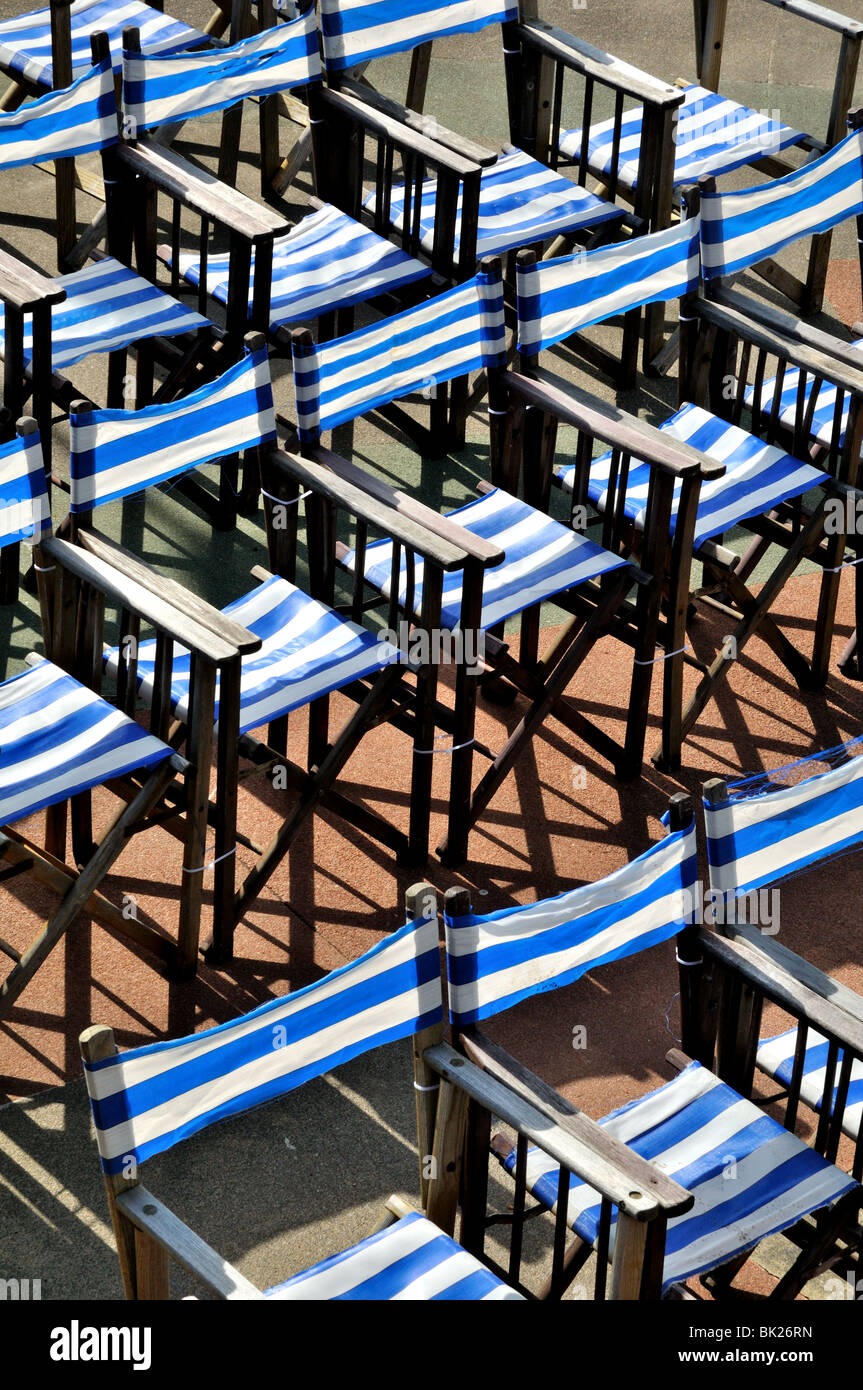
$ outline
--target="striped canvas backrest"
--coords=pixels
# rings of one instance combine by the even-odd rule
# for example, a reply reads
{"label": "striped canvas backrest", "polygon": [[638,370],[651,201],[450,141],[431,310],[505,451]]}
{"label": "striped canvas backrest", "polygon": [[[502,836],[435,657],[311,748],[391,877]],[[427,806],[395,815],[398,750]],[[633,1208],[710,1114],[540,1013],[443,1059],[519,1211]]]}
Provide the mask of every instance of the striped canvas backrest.
{"label": "striped canvas backrest", "polygon": [[858,131],[798,172],[790,173],[768,184],[738,192],[704,194],[701,205],[702,267],[706,279],[733,274],[779,252],[792,241],[828,230],[849,217],[863,213],[863,131]]}
{"label": "striped canvas backrest", "polygon": [[123,112],[130,133],[182,119],[189,119],[226,108],[250,96],[263,97],[322,79],[314,10],[293,21],[264,31],[227,48],[191,54],[152,56],[123,51]]}
{"label": "striped canvas backrest", "polygon": [[118,134],[114,82],[109,60],[105,60],[77,79],[68,87],[24,104],[14,111],[0,114],[0,168],[9,168],[100,150],[117,142]]}
{"label": "striped canvas backrest", "polygon": [[0,548],[17,541],[37,543],[42,536],[51,530],[51,518],[39,432],[35,431],[30,435],[17,436],[9,442],[0,446]]}
{"label": "striped canvas backrest", "polygon": [[656,233],[590,251],[527,266],[517,265],[518,318],[518,351],[533,356],[581,329],[615,315],[651,303],[675,299],[698,288],[699,280],[699,233],[697,217]]}
{"label": "striped canvas backrest", "polygon": [[84,1067],[103,1170],[118,1173],[132,1160],[141,1162],[220,1120],[272,1100],[347,1061],[388,1042],[407,1037],[441,1020],[442,1010],[437,916],[409,923],[356,960],[297,992],[271,1001],[230,1022],[189,1037],[142,1047]]}
{"label": "striped canvas backrest", "polygon": [[300,440],[313,443],[321,433],[377,407],[418,390],[430,391],[436,385],[480,369],[505,364],[505,332],[503,287],[500,273],[480,271],[475,278],[417,307],[332,342],[307,348],[293,341],[293,363]]}
{"label": "striped canvas backrest", "polygon": [[219,377],[180,401],[149,406],[138,411],[102,410],[74,413],[71,417],[71,511],[80,513],[155,485],[204,464],[276,439],[273,399],[266,347],[249,354]]}
{"label": "striped canvas backrest", "polygon": [[677,934],[691,917],[693,887],[698,873],[694,819],[687,830],[672,832],[638,858],[595,884],[589,884],[527,907],[516,907],[483,916],[473,914],[445,920],[450,1018],[462,1027],[489,1017],[532,995],[567,985],[600,964],[632,955]]}
{"label": "striped canvas backrest", "polygon": [[836,767],[793,785],[747,796],[731,797],[719,804],[704,801],[711,888],[721,892],[739,894],[754,890],[863,843],[863,753]]}
{"label": "striped canvas backrest", "polygon": [[500,0],[459,0],[455,3],[438,4],[431,0],[401,0],[397,4],[390,0],[319,0],[321,30],[325,65],[329,71],[343,70],[381,56],[410,50],[422,44],[448,35],[477,31],[491,24],[518,20],[518,5]]}

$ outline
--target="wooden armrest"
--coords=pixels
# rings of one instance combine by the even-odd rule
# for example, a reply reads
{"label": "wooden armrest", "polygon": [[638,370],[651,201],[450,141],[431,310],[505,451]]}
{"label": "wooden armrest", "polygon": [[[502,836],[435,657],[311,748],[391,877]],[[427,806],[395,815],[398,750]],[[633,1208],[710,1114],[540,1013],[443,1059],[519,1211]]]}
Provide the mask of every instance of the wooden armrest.
{"label": "wooden armrest", "polygon": [[721,935],[702,929],[698,933],[703,950],[725,967],[737,973],[792,1016],[837,1039],[858,1056],[863,1057],[863,1019],[853,1016],[838,1004],[826,998],[814,987],[814,976],[803,979],[797,968],[800,957],[787,962],[779,952],[766,948],[766,938],[756,945],[744,936],[742,927],[727,925],[724,929],[729,935]]}
{"label": "wooden armrest", "polygon": [[679,88],[655,78],[649,74],[636,68],[540,19],[526,19],[519,24],[520,38],[569,68],[582,73],[615,90],[621,91],[637,100],[663,107],[674,108],[680,106],[684,99],[684,94]]}
{"label": "wooden armrest", "polygon": [[529,405],[535,406],[578,429],[582,429],[611,446],[632,454],[663,471],[678,476],[698,471],[705,480],[724,476],[725,465],[644,421],[541,369],[535,379],[513,372],[506,373],[506,384]]}
{"label": "wooden armrest", "polygon": [[[770,305],[752,299],[729,288],[718,292],[717,302],[739,309],[748,316],[791,341],[802,344],[839,361],[854,372],[863,372],[863,348],[855,348],[852,344]],[[863,324],[852,325],[851,332],[863,337]]]}
{"label": "wooden armrest", "polygon": [[236,649],[236,654],[246,654],[260,649],[261,640],[228,616],[191,592],[177,581],[163,575],[119,544],[96,530],[81,530],[78,534],[78,545],[189,616],[224,642]]}
{"label": "wooden armrest", "polygon": [[[458,1053],[444,1042],[424,1051],[423,1059],[433,1070],[542,1149],[550,1157],[596,1189],[635,1220],[650,1221],[662,1213],[670,1215],[690,1210],[694,1200],[691,1194],[578,1111],[572,1116],[542,1100],[530,1084],[504,1068],[506,1083]],[[528,1071],[522,1076],[538,1082]]]}
{"label": "wooden armrest", "polygon": [[853,36],[863,32],[863,24],[855,20],[815,3],[811,0],[765,0],[770,4],[797,16],[846,35]]}
{"label": "wooden armrest", "polygon": [[143,139],[135,145],[121,144],[116,149],[116,158],[134,172],[147,178],[159,189],[192,210],[229,229],[253,243],[288,231],[291,224],[286,218],[267,207],[260,205],[220,181],[213,175],[194,167],[173,151]]}
{"label": "wooden armrest", "polygon": [[50,278],[33,269],[5,251],[0,250],[0,300],[23,312],[30,311],[41,303],[56,304],[66,299],[66,292]]}
{"label": "wooden armrest", "polygon": [[734,290],[718,289],[712,298],[699,297],[694,304],[696,312],[707,321],[786,359],[791,366],[797,366],[854,394],[863,394],[863,358],[859,359],[861,365],[854,366],[854,351],[836,353],[833,339],[826,335],[828,342],[825,348],[813,345],[815,330],[810,330],[806,342],[789,317],[774,311],[764,315],[756,302]]}
{"label": "wooden armrest", "polygon": [[[192,651],[219,665],[234,659],[240,654],[237,644],[218,635],[190,614],[188,603],[178,608],[172,586],[166,583],[163,592],[159,591],[158,577],[153,571],[153,578],[146,586],[142,584],[131,566],[124,572],[116,561],[111,561],[62,539],[50,538],[41,543],[42,551],[65,570],[96,589],[113,602],[135,613],[146,622],[162,631]],[[244,635],[245,651],[255,651],[261,646],[260,638],[240,628]],[[181,590],[185,600],[191,597]]]}
{"label": "wooden armrest", "polygon": [[[418,154],[429,164],[447,169],[458,177],[463,178],[477,172],[478,162],[459,153],[444,138],[445,134],[454,142],[461,141],[459,137],[445,131],[435,123],[435,135],[432,139],[417,128],[418,121],[410,126],[407,121],[407,109],[394,102],[388,102],[386,108],[370,102],[365,88],[360,87],[361,97],[348,91],[329,88],[320,89],[316,97],[323,107],[329,106],[378,134],[385,135],[398,146],[406,147]],[[498,155],[486,150],[482,152],[484,164],[494,163]],[[390,114],[390,108],[399,114]]]}
{"label": "wooden armrest", "polygon": [[356,465],[321,447],[315,447],[302,456],[288,451],[269,455],[268,462],[272,460],[288,470],[294,479],[348,508],[355,514],[434,562],[446,571],[462,569],[467,559],[478,560],[485,568],[501,563],[505,557],[500,548],[442,516],[415,499],[372,476]]}
{"label": "wooden armrest", "polygon": [[484,167],[495,164],[499,153],[442,126],[433,115],[415,112],[397,101],[380,93],[363,80],[344,79],[339,90],[347,92],[356,97],[365,105],[370,106],[377,112],[389,117],[435,144],[439,144],[472,163]]}
{"label": "wooden armrest", "polygon": [[255,1300],[264,1298],[264,1294],[227,1262],[168,1208],[161,1203],[143,1185],[137,1185],[117,1196],[116,1205],[135,1227],[148,1235],[170,1254],[173,1259],[203,1284],[205,1288],[217,1298],[227,1300]]}
{"label": "wooden armrest", "polygon": [[723,935],[766,956],[782,977],[794,979],[807,988],[863,1025],[863,997],[822,971],[778,941],[774,936],[768,935],[756,926],[746,923],[724,925]]}

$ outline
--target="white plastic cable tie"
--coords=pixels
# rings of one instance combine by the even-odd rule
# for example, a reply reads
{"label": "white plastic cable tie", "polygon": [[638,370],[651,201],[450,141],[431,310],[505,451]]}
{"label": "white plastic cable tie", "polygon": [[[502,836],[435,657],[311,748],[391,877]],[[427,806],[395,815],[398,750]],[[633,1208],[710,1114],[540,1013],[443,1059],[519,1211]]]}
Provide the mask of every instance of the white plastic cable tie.
{"label": "white plastic cable tie", "polygon": [[285,506],[294,505],[313,494],[314,490],[310,489],[300,493],[296,498],[290,499],[279,498],[269,493],[262,488],[260,491],[261,495],[275,504]]}
{"label": "white plastic cable tie", "polygon": [[414,751],[421,754],[428,755],[441,754],[450,755],[457,751],[472,746],[476,739],[472,738],[464,743],[450,747],[425,749],[415,749]]}
{"label": "white plastic cable tie", "polygon": [[640,665],[647,665],[656,664],[686,651],[690,649],[690,644],[687,642],[684,646],[671,652],[666,653],[658,657],[648,660],[641,661],[636,659],[633,664]]}
{"label": "white plastic cable tie", "polygon": [[215,865],[236,853],[237,846],[219,856],[197,868],[193,868],[181,867],[184,873],[191,874],[204,872],[214,867]]}

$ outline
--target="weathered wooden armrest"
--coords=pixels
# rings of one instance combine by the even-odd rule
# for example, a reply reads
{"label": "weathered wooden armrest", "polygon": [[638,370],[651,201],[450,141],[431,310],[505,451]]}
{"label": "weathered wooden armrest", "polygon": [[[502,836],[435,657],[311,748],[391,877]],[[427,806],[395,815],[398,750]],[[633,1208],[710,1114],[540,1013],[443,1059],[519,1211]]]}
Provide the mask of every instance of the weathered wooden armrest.
{"label": "weathered wooden armrest", "polygon": [[655,428],[648,423],[622,410],[612,403],[603,401],[578,387],[553,376],[541,368],[534,379],[512,371],[506,374],[507,385],[529,405],[535,406],[579,430],[585,430],[610,446],[630,453],[663,471],[679,476],[699,471],[703,480],[719,478],[726,472],[724,464]]}
{"label": "weathered wooden armrest", "polygon": [[[346,116],[378,134],[386,136],[398,146],[409,148],[429,164],[442,167],[460,178],[476,173],[480,162],[459,152],[455,145],[462,144],[461,138],[434,123],[434,139],[417,128],[422,119],[418,117],[412,125],[407,120],[408,110],[395,102],[387,102],[387,109],[369,103],[365,89],[360,87],[361,97],[348,91],[324,88],[319,91],[317,98],[323,107],[329,106],[336,112]],[[498,154],[482,149],[482,164],[495,163]],[[399,114],[390,114],[390,108]]]}
{"label": "weathered wooden armrest", "polygon": [[863,30],[863,25],[858,21],[815,3],[811,0],[766,0],[766,2],[791,14],[849,36],[859,35]]}
{"label": "weathered wooden armrest", "polygon": [[[549,1103],[541,1093],[542,1083],[524,1068],[519,1076],[511,1070],[512,1058],[509,1068],[503,1067],[487,1053],[488,1043],[476,1053],[484,1060],[481,1067],[443,1042],[423,1052],[423,1059],[431,1068],[537,1146],[636,1220],[649,1221],[662,1214],[668,1216],[686,1211],[693,1205],[693,1195],[578,1111],[573,1114]],[[485,1068],[487,1059],[505,1079]]]}
{"label": "weathered wooden armrest", "polygon": [[718,289],[711,298],[699,297],[695,302],[696,313],[706,321],[785,359],[790,364],[828,381],[853,394],[863,394],[863,367],[854,367],[853,354],[847,362],[845,353],[840,357],[831,345],[829,351],[820,349],[803,340],[801,335],[793,330],[793,321],[773,311],[768,321],[753,300],[733,290]]}
{"label": "weathered wooden armrest", "polygon": [[116,1197],[116,1206],[135,1227],[149,1236],[218,1299],[231,1300],[261,1300],[266,1296],[235,1269],[142,1185],[137,1185]]}
{"label": "weathered wooden armrest", "polygon": [[389,117],[435,144],[439,144],[472,163],[484,167],[493,164],[498,157],[498,153],[457,133],[444,128],[434,116],[413,111],[397,101],[380,93],[363,80],[344,79],[340,91],[349,93],[377,112]]}
{"label": "weathered wooden armrest", "polygon": [[64,301],[67,293],[50,278],[31,268],[7,252],[0,250],[0,300],[22,312],[29,312],[42,303],[53,305]]}
{"label": "weathered wooden armrest", "polygon": [[[142,619],[197,654],[216,664],[222,664],[239,656],[242,650],[236,641],[217,633],[192,613],[188,600],[193,597],[172,582],[165,582],[152,570],[146,584],[142,582],[144,566],[140,560],[121,569],[122,550],[110,548],[111,559],[61,539],[49,538],[41,543],[42,553],[68,572],[105,595],[108,600],[136,614]],[[243,651],[255,651],[262,645],[259,637],[232,624],[234,631],[243,635]],[[177,598],[182,595],[182,606]]]}
{"label": "weathered wooden armrest", "polygon": [[521,40],[540,50],[572,70],[577,71],[640,101],[671,108],[679,107],[685,95],[678,87],[665,83],[582,40],[540,19],[526,19],[519,24],[519,35]]}
{"label": "weathered wooden armrest", "polygon": [[499,547],[477,536],[413,498],[367,473],[356,465],[321,447],[315,447],[302,456],[288,451],[272,452],[267,459],[287,469],[295,480],[319,492],[434,562],[447,571],[462,568],[468,559],[477,560],[486,568],[503,562],[504,553]]}
{"label": "weathered wooden armrest", "polygon": [[213,175],[194,167],[173,151],[142,138],[136,145],[122,144],[116,148],[116,158],[134,172],[150,180],[155,187],[190,209],[236,233],[252,243],[288,232],[291,224],[285,217],[254,201],[220,181]]}
{"label": "weathered wooden armrest", "polygon": [[772,936],[767,934],[756,926],[746,923],[729,923],[722,928],[724,936],[765,956],[784,978],[795,980],[863,1025],[863,997],[816,967]]}
{"label": "weathered wooden armrest", "polygon": [[195,595],[177,581],[160,573],[122,546],[96,530],[81,530],[78,534],[78,545],[189,616],[223,641],[235,648],[237,654],[246,654],[259,649],[261,643],[259,638],[203,599]]}
{"label": "weathered wooden armrest", "polygon": [[[721,935],[701,929],[698,937],[703,950],[724,967],[733,971],[792,1016],[833,1037],[857,1055],[863,1058],[863,1017],[858,1011],[852,1015],[844,1002],[849,991],[841,991],[836,982],[809,967],[798,957],[763,936],[756,928],[728,924],[723,930],[729,935]],[[836,993],[827,998],[821,991],[826,981]]]}
{"label": "weathered wooden armrest", "polygon": [[[863,349],[858,348],[834,335],[763,302],[754,300],[732,288],[717,291],[717,302],[739,310],[762,325],[790,341],[801,344],[838,361],[853,372],[863,372]],[[863,324],[852,325],[851,331],[863,336]]]}

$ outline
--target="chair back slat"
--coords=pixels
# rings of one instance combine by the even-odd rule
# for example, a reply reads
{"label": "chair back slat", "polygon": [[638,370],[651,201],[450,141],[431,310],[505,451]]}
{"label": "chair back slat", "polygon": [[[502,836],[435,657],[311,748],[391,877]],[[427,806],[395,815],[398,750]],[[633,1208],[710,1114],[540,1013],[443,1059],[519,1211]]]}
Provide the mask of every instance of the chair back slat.
{"label": "chair back slat", "polygon": [[71,512],[87,513],[97,506],[138,492],[210,462],[273,441],[276,437],[273,400],[266,347],[246,354],[220,377],[177,402],[153,405],[137,411],[93,410],[71,413]]}
{"label": "chair back slat", "polygon": [[784,247],[802,238],[827,231],[851,216],[863,214],[863,131],[855,132],[818,159],[796,171],[764,185],[740,191],[703,194],[701,204],[703,278],[727,277],[778,253]]}
{"label": "chair back slat", "polygon": [[132,1161],[141,1162],[218,1121],[273,1100],[361,1054],[434,1025],[441,1021],[441,995],[437,915],[408,923],[353,962],[335,970],[317,982],[222,1025],[193,1036],[149,1045],[84,1067],[104,1172],[119,1173]]}
{"label": "chair back slat", "polygon": [[675,299],[695,290],[699,283],[699,220],[694,218],[657,233],[591,251],[529,265],[519,260],[517,276],[518,300],[518,349],[524,356],[532,356],[588,326],[643,305]]}
{"label": "chair back slat", "polygon": [[32,433],[18,435],[12,440],[0,446],[0,548],[21,541],[31,544],[38,544],[40,538],[51,530],[51,515],[39,432],[34,429]]}
{"label": "chair back slat", "polygon": [[0,170],[99,151],[118,142],[118,131],[114,81],[109,61],[105,60],[77,79],[68,87],[23,104],[16,111],[0,113]]}
{"label": "chair back slat", "polygon": [[673,831],[644,854],[602,880],[526,907],[516,907],[483,916],[472,914],[445,919],[450,1015],[456,1025],[465,1026],[489,1017],[534,994],[567,985],[600,964],[628,956],[678,934],[691,914],[692,888],[698,876],[694,820],[686,830]]}
{"label": "chair back slat", "polygon": [[455,4],[435,4],[425,0],[411,0],[394,7],[388,0],[370,0],[354,6],[343,0],[320,0],[320,21],[324,59],[328,71],[333,73],[354,67],[381,56],[409,51],[423,44],[445,36],[478,31],[494,23],[505,23],[518,20],[518,6],[498,0],[461,0]]}
{"label": "chair back slat", "polygon": [[863,841],[863,753],[831,769],[789,786],[740,796],[717,795],[704,801],[711,888],[727,893],[743,894],[846,851]]}
{"label": "chair back slat", "polygon": [[418,390],[427,389],[480,369],[501,366],[505,364],[505,330],[503,289],[500,271],[482,270],[472,280],[407,311],[342,338],[316,346],[294,339],[293,360],[300,441],[312,444],[325,431]]}
{"label": "chair back slat", "polygon": [[290,23],[263,31],[228,48],[195,53],[156,56],[123,51],[123,98],[125,118],[132,130],[142,130],[219,111],[252,96],[263,97],[321,80],[322,71],[313,9]]}

